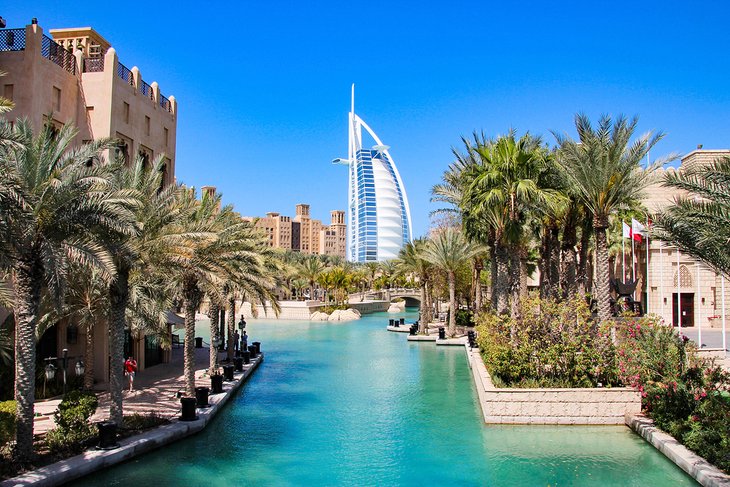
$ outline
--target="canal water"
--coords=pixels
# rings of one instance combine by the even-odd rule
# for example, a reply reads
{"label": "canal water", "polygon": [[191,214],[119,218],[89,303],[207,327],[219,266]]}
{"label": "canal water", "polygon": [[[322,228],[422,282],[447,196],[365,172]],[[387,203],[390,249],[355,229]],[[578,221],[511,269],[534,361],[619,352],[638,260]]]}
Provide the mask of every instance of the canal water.
{"label": "canal water", "polygon": [[[626,427],[486,426],[483,422],[463,348],[406,342],[406,334],[386,332],[387,314],[381,313],[343,324],[294,321],[251,321],[247,328],[251,341],[261,341],[266,360],[211,424],[199,434],[87,478],[74,485],[162,486],[300,486],[427,486],[434,485],[485,486],[649,486],[694,485],[694,481]],[[412,322],[417,313],[410,311],[400,315]]]}

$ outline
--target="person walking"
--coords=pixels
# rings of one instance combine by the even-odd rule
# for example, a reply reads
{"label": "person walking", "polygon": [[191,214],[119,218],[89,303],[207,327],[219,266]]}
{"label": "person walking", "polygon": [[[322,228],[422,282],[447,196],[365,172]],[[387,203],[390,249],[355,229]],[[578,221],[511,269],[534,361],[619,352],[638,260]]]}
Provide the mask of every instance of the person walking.
{"label": "person walking", "polygon": [[236,330],[234,333],[234,349],[235,351],[239,351],[239,343],[240,335],[238,331]]}
{"label": "person walking", "polygon": [[245,330],[244,329],[241,339],[241,350],[244,351],[248,350],[248,345],[247,340],[248,342],[248,336]]}
{"label": "person walking", "polygon": [[137,363],[135,359],[130,355],[125,362],[124,365],[125,376],[129,377],[128,378],[129,384],[129,392],[133,392],[134,380],[135,374],[137,370]]}

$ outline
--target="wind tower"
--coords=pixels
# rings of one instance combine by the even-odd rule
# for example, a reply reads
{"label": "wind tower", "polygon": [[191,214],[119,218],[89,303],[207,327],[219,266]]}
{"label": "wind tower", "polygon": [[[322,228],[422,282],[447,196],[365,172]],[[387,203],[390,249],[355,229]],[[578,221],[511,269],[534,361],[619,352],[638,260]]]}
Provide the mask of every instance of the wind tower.
{"label": "wind tower", "polygon": [[[353,83],[348,125],[348,159],[335,158],[332,163],[348,165],[348,214],[347,259],[354,262],[381,261],[396,258],[403,245],[411,240],[411,219],[407,195],[397,168],[389,151],[390,147],[384,144],[373,130],[354,112],[354,91],[355,87]],[[363,127],[376,144],[369,149],[363,148]]]}

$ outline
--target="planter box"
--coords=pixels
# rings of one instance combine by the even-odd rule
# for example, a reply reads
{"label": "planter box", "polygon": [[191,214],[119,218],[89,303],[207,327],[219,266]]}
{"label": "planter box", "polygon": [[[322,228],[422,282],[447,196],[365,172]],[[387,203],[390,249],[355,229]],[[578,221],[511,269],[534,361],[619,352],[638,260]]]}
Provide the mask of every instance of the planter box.
{"label": "planter box", "polygon": [[632,415],[641,413],[641,396],[639,391],[631,388],[561,388],[539,389],[517,388],[498,388],[494,386],[478,351],[466,347],[485,422],[497,424],[564,424],[568,425],[625,424],[626,414]]}

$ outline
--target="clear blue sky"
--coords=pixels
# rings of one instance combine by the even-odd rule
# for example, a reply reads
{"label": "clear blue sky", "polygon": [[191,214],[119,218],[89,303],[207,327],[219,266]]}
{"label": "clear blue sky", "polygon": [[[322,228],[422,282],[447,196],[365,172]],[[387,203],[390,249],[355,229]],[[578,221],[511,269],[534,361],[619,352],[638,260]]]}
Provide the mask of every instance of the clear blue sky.
{"label": "clear blue sky", "polygon": [[38,0],[6,3],[0,10],[9,27],[21,27],[37,16],[43,29],[91,25],[110,41],[127,67],[137,65],[146,81],[158,81],[164,94],[178,98],[177,177],[191,186],[216,185],[243,215],[262,215],[269,210],[293,215],[296,202],[310,202],[313,215],[328,222],[330,209],[346,209],[346,168],[329,164],[332,158],[346,155],[350,83],[357,83],[356,110],[391,149],[410,198],[415,236],[428,229],[429,192],[451,160],[451,146],[459,144],[459,137],[480,129],[493,136],[511,128],[541,134],[552,143],[551,130],[572,132],[574,113],[582,110],[595,120],[601,113],[640,115],[640,131],[659,129],[668,134],[652,157],[675,151],[686,154],[701,143],[706,148],[730,148],[730,29],[726,26],[730,7],[726,1],[506,2],[269,1],[253,2],[132,2],[126,6]]}

